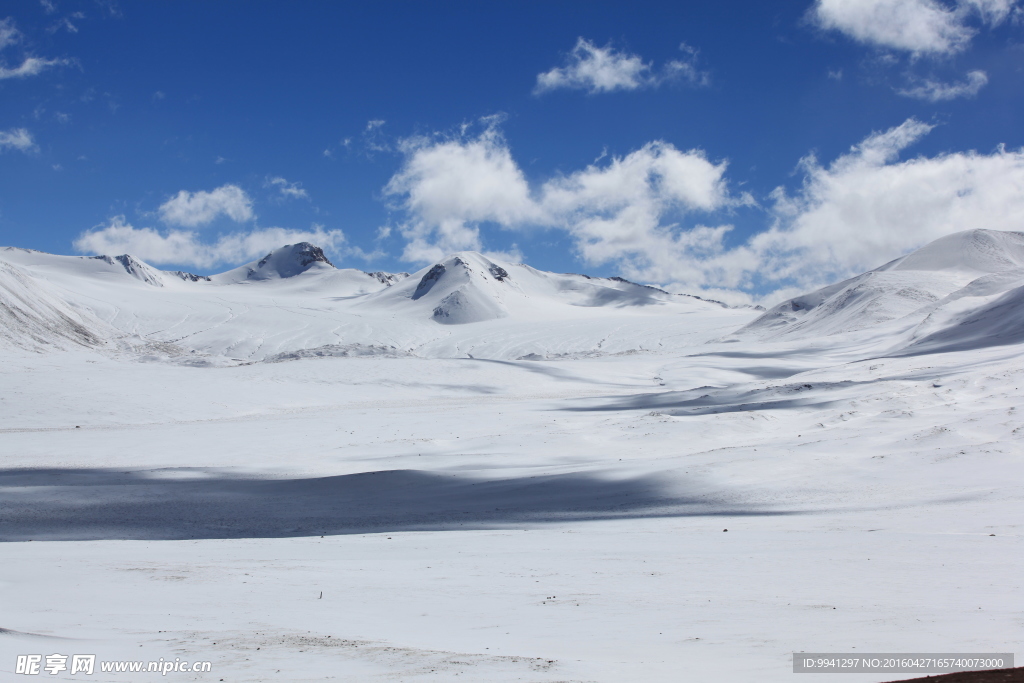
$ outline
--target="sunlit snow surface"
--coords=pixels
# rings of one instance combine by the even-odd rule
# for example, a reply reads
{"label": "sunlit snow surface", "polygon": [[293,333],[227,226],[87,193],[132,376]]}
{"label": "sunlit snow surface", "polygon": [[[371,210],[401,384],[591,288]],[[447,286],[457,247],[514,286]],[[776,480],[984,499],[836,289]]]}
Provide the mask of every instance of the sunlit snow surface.
{"label": "sunlit snow surface", "polygon": [[[791,681],[791,652],[1005,652],[1020,648],[1022,625],[1024,382],[1012,239],[979,231],[968,238],[1005,240],[984,269],[934,261],[895,293],[854,283],[860,314],[821,294],[834,315],[807,319],[805,333],[781,333],[759,314],[620,282],[548,274],[470,254],[455,255],[424,285],[429,269],[393,280],[325,265],[266,262],[276,270],[195,282],[141,264],[0,250],[0,300],[4,326],[0,367],[0,673],[12,673],[16,654],[94,653],[102,660],[211,660],[212,675],[168,674],[166,680],[284,681]],[[97,674],[89,680],[156,680],[160,675]],[[850,682],[899,678],[845,675]],[[833,680],[801,673],[799,681]]]}

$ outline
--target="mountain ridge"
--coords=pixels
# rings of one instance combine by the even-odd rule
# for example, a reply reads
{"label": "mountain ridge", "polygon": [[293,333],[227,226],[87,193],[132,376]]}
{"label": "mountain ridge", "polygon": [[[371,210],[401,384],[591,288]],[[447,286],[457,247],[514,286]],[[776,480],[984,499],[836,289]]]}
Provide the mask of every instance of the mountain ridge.
{"label": "mountain ridge", "polygon": [[375,354],[539,359],[644,352],[664,353],[705,343],[748,339],[796,345],[830,337],[834,344],[868,344],[882,354],[921,353],[1024,341],[1024,318],[1016,313],[1024,303],[1024,233],[974,230],[949,235],[858,276],[789,299],[763,312],[663,290],[624,279],[548,272],[464,250],[410,274],[337,269],[320,248],[308,243],[287,244],[248,264],[211,276],[157,269],[132,256],[61,256],[17,248],[0,248],[0,262],[7,262],[5,313],[9,321],[8,342],[21,333],[35,349],[51,335],[56,349],[76,340],[100,346],[113,340],[136,339],[139,345],[173,354],[246,360]]}

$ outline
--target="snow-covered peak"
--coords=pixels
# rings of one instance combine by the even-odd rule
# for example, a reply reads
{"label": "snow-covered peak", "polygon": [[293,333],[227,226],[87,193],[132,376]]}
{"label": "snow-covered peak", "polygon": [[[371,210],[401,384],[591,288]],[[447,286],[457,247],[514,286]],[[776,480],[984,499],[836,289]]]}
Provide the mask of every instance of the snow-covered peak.
{"label": "snow-covered peak", "polygon": [[991,274],[1024,267],[1024,233],[975,229],[952,234],[940,238],[909,254],[880,267],[875,271],[921,271],[981,274]]}
{"label": "snow-covered peak", "polygon": [[318,272],[334,270],[334,266],[326,256],[321,248],[307,242],[301,242],[291,245],[286,245],[270,252],[261,259],[224,273],[211,277],[213,281],[223,283],[270,280],[294,277],[311,271]]}
{"label": "snow-covered peak", "polygon": [[477,252],[458,252],[407,279],[408,284],[402,288],[401,294],[415,301],[422,301],[430,310],[432,319],[443,324],[460,324],[502,318],[509,314],[504,301],[507,291],[512,285],[508,269]]}
{"label": "snow-covered peak", "polygon": [[154,286],[163,287],[163,281],[159,271],[129,254],[123,254],[116,256],[101,255],[90,258],[102,261],[108,264],[122,267],[126,273],[137,279]]}
{"label": "snow-covered peak", "polygon": [[508,270],[476,252],[459,252],[452,255],[430,267],[420,278],[411,296],[416,301],[433,290],[436,286],[448,290],[476,281],[481,282],[491,281],[498,282],[506,282],[509,278]]}

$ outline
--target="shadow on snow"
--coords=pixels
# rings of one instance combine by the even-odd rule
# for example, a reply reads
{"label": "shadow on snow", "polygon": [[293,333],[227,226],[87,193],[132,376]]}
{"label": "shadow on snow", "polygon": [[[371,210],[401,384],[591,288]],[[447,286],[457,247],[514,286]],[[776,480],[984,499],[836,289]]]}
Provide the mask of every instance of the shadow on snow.
{"label": "shadow on snow", "polygon": [[570,474],[498,479],[487,479],[418,470],[396,470],[300,479],[263,479],[232,476],[216,470],[189,469],[136,470],[27,468],[0,470],[0,541],[51,540],[265,538],[420,530],[478,529],[553,522],[654,517],[765,515],[795,514],[791,511],[767,509],[704,494],[684,495],[669,493],[658,478],[649,476],[615,480],[584,474]]}

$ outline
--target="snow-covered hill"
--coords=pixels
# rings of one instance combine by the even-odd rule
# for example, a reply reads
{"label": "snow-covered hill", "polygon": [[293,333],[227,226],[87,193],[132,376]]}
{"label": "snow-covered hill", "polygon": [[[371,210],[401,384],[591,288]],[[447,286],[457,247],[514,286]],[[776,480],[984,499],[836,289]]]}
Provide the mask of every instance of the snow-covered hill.
{"label": "snow-covered hill", "polygon": [[[105,324],[94,336],[104,342],[118,341],[187,358],[220,357],[250,361],[338,355],[415,355],[430,357],[540,358],[601,355],[659,349],[678,349],[719,336],[750,320],[753,309],[738,309],[621,280],[542,272],[525,265],[500,262],[472,252],[460,252],[410,275],[335,268],[317,246],[301,243],[276,249],[259,260],[213,276],[158,270],[129,255],[92,257],[59,256],[20,249],[0,249],[0,258],[24,274],[22,287],[30,291],[36,286],[61,305],[80,310]],[[37,342],[46,345],[47,332],[36,333]]]}
{"label": "snow-covered hill", "polygon": [[736,332],[735,339],[754,338],[769,341],[791,341],[846,334],[860,340],[872,338],[895,351],[907,347],[919,351],[958,347],[1024,341],[1024,323],[1012,324],[1019,316],[1013,307],[1021,295],[1012,293],[1024,284],[1024,233],[977,229],[953,234],[939,239],[907,255],[861,275],[782,302]]}

